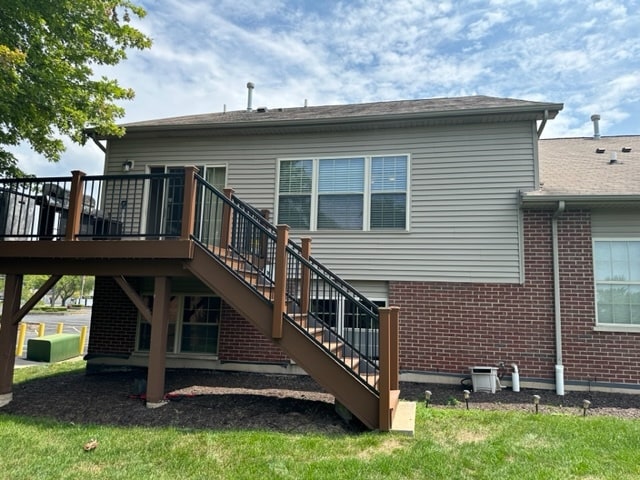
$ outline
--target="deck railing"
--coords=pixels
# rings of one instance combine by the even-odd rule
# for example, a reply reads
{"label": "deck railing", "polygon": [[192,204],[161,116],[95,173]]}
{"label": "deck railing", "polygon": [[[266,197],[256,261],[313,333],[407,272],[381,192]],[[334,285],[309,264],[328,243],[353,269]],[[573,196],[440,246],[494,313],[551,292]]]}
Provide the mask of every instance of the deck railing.
{"label": "deck railing", "polygon": [[350,370],[356,365],[360,380],[371,390],[376,391],[376,380],[380,375],[378,363],[379,351],[379,313],[376,305],[310,255],[310,241],[306,238],[301,246],[288,239],[288,227],[271,225],[262,212],[236,198],[230,189],[223,194],[211,186],[201,177],[196,175],[196,211],[209,213],[206,227],[194,229],[194,239],[227,260],[237,262],[233,270],[252,288],[274,303],[273,336],[277,339],[281,334],[281,323],[286,319],[315,341]]}
{"label": "deck railing", "polygon": [[86,176],[80,172],[75,172],[73,177],[28,178],[24,179],[0,179],[0,240],[36,240],[134,238],[146,239],[159,238],[175,238],[181,235],[183,198],[182,193],[185,177],[182,173],[134,175]]}
{"label": "deck railing", "polygon": [[[220,192],[198,175],[195,167],[186,167],[185,173],[90,176],[76,170],[71,178],[9,179],[0,180],[0,240],[74,240],[126,238],[133,239],[192,239],[207,248],[212,254],[222,258],[229,269],[249,286],[274,305],[272,337],[277,338],[282,335],[282,321],[290,322],[316,342],[349,370],[357,372],[357,378],[375,393],[378,378],[386,378],[389,368],[380,361],[388,356],[388,325],[381,325],[379,307],[310,255],[310,239],[304,239],[301,246],[290,240],[287,226],[273,226],[265,212],[258,210],[235,197],[231,189]],[[393,326],[391,338],[397,338],[397,326]]]}

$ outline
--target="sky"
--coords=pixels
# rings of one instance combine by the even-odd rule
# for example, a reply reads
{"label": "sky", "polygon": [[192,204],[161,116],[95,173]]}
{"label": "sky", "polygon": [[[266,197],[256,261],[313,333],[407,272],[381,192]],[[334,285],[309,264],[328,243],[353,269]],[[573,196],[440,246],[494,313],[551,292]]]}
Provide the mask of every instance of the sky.
{"label": "sky", "polygon": [[[135,90],[136,98],[122,104],[127,112],[121,123],[184,115],[247,109],[247,82],[254,82],[253,106],[273,108],[336,104],[475,95],[485,95],[565,104],[562,112],[545,126],[543,138],[592,136],[591,114],[601,114],[600,131],[602,135],[640,134],[640,0],[554,0],[442,0],[137,0],[147,11],[147,16],[132,23],[154,40],[152,48],[144,51],[129,51],[127,59],[117,66],[94,71]],[[84,146],[70,144],[59,163],[51,164],[24,145],[14,151],[23,170],[41,176],[67,176],[77,168],[89,174],[103,173],[104,155],[91,140]]]}

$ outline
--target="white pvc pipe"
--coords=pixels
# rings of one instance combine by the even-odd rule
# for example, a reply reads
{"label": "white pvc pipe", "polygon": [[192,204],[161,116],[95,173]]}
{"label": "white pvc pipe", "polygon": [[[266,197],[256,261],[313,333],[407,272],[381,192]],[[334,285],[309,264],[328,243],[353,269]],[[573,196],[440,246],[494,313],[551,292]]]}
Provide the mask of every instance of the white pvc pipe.
{"label": "white pvc pipe", "polygon": [[564,378],[563,374],[564,370],[562,356],[562,327],[561,312],[560,289],[559,257],[558,246],[558,217],[561,216],[565,209],[565,201],[558,201],[558,206],[552,217],[552,249],[553,271],[554,301],[555,331],[556,357],[555,375],[556,377],[556,391],[557,395],[564,395]]}
{"label": "white pvc pipe", "polygon": [[563,396],[565,392],[564,391],[564,366],[562,365],[556,365],[555,368],[556,391],[557,395],[559,395]]}
{"label": "white pvc pipe", "polygon": [[519,373],[518,368],[516,364],[512,364],[513,373],[512,374],[512,391],[515,392],[519,392],[520,390],[520,384]]}

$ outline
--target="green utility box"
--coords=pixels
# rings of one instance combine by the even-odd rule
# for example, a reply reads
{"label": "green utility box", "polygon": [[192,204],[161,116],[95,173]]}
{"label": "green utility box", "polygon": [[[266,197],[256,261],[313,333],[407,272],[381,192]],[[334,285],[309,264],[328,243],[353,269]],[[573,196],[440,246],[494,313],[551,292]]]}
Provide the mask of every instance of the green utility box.
{"label": "green utility box", "polygon": [[27,345],[27,360],[46,362],[55,362],[75,357],[79,355],[79,350],[80,334],[70,334],[63,333],[59,334],[55,334],[29,339]]}

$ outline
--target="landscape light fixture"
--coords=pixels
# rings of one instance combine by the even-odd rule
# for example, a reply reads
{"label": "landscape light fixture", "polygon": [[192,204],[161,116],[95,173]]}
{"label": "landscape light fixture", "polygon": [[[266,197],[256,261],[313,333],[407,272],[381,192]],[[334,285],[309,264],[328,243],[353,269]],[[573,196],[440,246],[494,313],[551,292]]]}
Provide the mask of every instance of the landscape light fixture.
{"label": "landscape light fixture", "polygon": [[538,395],[533,395],[533,401],[535,408],[536,415],[539,411],[539,406],[540,398],[542,398]]}
{"label": "landscape light fixture", "polygon": [[122,163],[122,171],[125,172],[125,173],[130,171],[133,167],[133,161],[129,160],[128,160]]}
{"label": "landscape light fixture", "polygon": [[423,393],[425,393],[425,400],[426,408],[428,408],[430,404],[432,393],[430,390],[427,390]]}
{"label": "landscape light fixture", "polygon": [[588,408],[590,407],[591,403],[589,400],[585,399],[584,399],[582,404],[583,406],[583,416],[586,416]]}
{"label": "landscape light fixture", "polygon": [[469,409],[469,405],[470,391],[468,390],[464,390],[463,393],[464,393],[464,397],[466,405],[466,409],[468,410]]}

